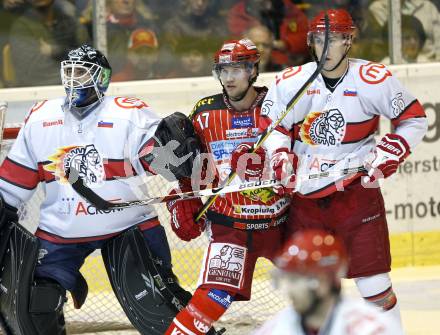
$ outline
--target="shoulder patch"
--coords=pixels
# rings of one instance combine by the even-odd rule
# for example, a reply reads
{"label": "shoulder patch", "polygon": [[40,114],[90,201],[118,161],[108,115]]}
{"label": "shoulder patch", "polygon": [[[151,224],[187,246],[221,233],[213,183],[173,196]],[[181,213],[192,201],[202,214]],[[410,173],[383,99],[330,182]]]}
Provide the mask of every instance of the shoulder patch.
{"label": "shoulder patch", "polygon": [[189,116],[189,118],[193,118],[195,115],[203,111],[208,110],[226,108],[226,106],[223,100],[223,95],[221,94],[216,94],[218,95],[209,96],[199,100],[195,105]]}
{"label": "shoulder patch", "polygon": [[378,84],[386,80],[388,76],[392,76],[391,72],[388,70],[384,64],[370,62],[360,66],[359,69],[359,73],[361,80],[368,84]]}
{"label": "shoulder patch", "polygon": [[280,81],[294,76],[301,72],[302,68],[302,66],[295,66],[293,67],[289,67],[282,71],[281,73],[277,74],[275,79],[275,81],[277,85]]}
{"label": "shoulder patch", "polygon": [[26,117],[25,118],[24,123],[26,124],[32,113],[33,113],[40,109],[48,100],[44,100],[42,101],[36,102],[31,108]]}
{"label": "shoulder patch", "polygon": [[113,99],[115,103],[118,107],[126,109],[130,109],[135,108],[139,109],[149,107],[145,102],[137,98],[131,97],[117,97]]}

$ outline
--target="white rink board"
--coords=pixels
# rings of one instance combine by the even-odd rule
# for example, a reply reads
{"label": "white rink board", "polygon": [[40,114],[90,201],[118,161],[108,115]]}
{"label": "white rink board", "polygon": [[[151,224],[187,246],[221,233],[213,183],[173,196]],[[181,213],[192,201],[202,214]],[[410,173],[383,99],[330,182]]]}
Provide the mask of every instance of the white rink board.
{"label": "white rink board", "polygon": [[[425,231],[440,231],[440,196],[438,191],[440,187],[440,148],[439,144],[440,132],[440,96],[437,92],[440,88],[440,63],[388,66],[393,74],[399,78],[404,85],[424,106],[428,116],[429,124],[429,131],[424,140],[402,166],[398,174],[385,181],[383,188],[387,207],[390,230],[394,233]],[[108,95],[135,96],[144,100],[159,114],[164,116],[176,111],[188,113],[200,98],[220,91],[220,87],[217,81],[212,77],[170,79],[115,83],[110,85]],[[36,101],[63,95],[63,89],[59,86],[10,89],[0,89],[0,100],[7,100],[10,105],[6,119],[6,123],[21,122],[29,107]],[[276,73],[266,73],[259,76],[258,85],[265,85],[269,87]],[[381,120],[381,135],[390,129],[388,120]]]}

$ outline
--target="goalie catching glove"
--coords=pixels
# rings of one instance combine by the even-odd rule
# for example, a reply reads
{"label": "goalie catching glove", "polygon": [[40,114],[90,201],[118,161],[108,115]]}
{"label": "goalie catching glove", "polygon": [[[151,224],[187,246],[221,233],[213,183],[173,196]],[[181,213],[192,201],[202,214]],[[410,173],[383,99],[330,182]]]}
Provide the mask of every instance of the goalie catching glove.
{"label": "goalie catching glove", "polygon": [[296,171],[298,163],[298,156],[291,152],[286,148],[278,148],[273,154],[270,163],[273,173],[273,178],[280,181],[282,185],[273,187],[274,192],[281,196],[294,193],[296,184]]}
{"label": "goalie catching glove", "polygon": [[368,171],[368,176],[364,178],[364,182],[373,182],[380,178],[387,178],[396,172],[399,166],[410,153],[410,148],[406,140],[401,136],[397,134],[390,134],[385,135],[377,145],[375,150],[375,154],[372,160],[368,161],[364,164]]}
{"label": "goalie catching glove", "polygon": [[[195,218],[203,206],[203,204],[199,197],[194,199],[184,200],[175,200],[167,202],[167,208],[170,213],[170,221],[171,227],[175,234],[181,239],[185,241],[189,241],[196,238],[201,235],[205,228],[205,217],[203,217],[197,222],[195,222]],[[192,190],[190,180],[186,179],[184,182],[180,181],[179,184],[182,192],[187,192]],[[178,190],[174,190],[169,194],[176,194]]]}
{"label": "goalie catching glove", "polygon": [[258,180],[262,178],[265,162],[265,151],[263,148],[259,147],[256,151],[252,153],[253,147],[253,143],[249,142],[239,144],[231,154],[231,170],[237,174],[241,180],[252,181]]}

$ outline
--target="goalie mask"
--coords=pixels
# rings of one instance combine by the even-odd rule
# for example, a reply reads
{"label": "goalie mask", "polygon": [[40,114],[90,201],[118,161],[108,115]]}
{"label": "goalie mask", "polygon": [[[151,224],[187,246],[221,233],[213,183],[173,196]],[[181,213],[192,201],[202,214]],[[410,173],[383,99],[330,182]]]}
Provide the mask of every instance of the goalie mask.
{"label": "goalie mask", "polygon": [[65,106],[79,118],[85,117],[102,100],[110,82],[111,74],[111,68],[105,56],[99,51],[88,45],[82,45],[82,46],[69,52],[66,60],[62,61],[61,66],[61,79],[67,95]]}

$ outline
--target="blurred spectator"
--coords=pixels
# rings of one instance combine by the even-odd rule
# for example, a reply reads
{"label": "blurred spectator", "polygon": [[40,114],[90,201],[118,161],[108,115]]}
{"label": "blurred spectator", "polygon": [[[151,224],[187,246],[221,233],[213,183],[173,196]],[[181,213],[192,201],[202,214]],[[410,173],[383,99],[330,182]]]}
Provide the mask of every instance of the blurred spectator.
{"label": "blurred spectator", "polygon": [[[422,23],[415,17],[413,16],[402,15],[402,53],[403,63],[416,63],[429,62],[425,55],[420,54],[426,40],[426,35],[424,31]],[[387,57],[382,60],[382,63],[389,64],[391,59]]]}
{"label": "blurred spectator", "polygon": [[21,13],[23,10],[24,5],[24,0],[3,0],[2,5],[0,11],[0,88],[7,86],[11,86],[9,82],[11,79],[9,74],[4,72],[10,72],[10,64],[7,63],[10,61],[4,58],[3,54],[10,52],[9,37],[9,32],[12,24]]}
{"label": "blurred spectator", "polygon": [[[260,52],[261,56],[260,55],[259,70],[261,72],[271,72],[278,71],[282,70],[283,66],[279,64],[275,64],[272,62],[273,40],[274,40],[272,32],[265,26],[261,25],[256,25],[247,30],[243,35],[243,38],[247,38],[253,41],[256,46]],[[284,65],[287,67],[287,64]]]}
{"label": "blurred spectator", "polygon": [[[173,70],[179,76],[192,75],[207,75],[211,74],[212,55],[227,37],[228,33],[225,23],[218,14],[218,1],[212,0],[181,0],[181,7],[174,10],[177,14],[164,23],[163,28],[165,36],[165,45],[168,49],[161,54],[161,58],[169,62],[168,67],[172,67],[179,66]],[[179,68],[182,62],[187,64],[182,64],[183,68]],[[183,56],[184,60],[178,59]]]}
{"label": "blurred spectator", "polygon": [[80,28],[77,24],[74,17],[70,16],[64,12],[62,6],[55,6],[55,0],[26,0],[31,6],[24,11],[22,15],[17,18],[12,25],[9,38],[10,44],[11,59],[13,64],[15,75],[15,86],[55,85],[60,83],[59,72],[59,63],[63,58],[66,51],[75,47],[79,44],[85,42],[88,37],[85,31]]}
{"label": "blurred spectator", "polygon": [[307,37],[308,21],[306,15],[294,4],[289,0],[239,0],[236,5],[231,8],[228,14],[228,26],[231,33],[234,37],[240,37],[247,30],[255,25],[263,25],[273,32],[274,40],[273,45],[274,49],[272,54],[275,63],[292,65],[304,63],[308,59],[309,54],[306,42]]}
{"label": "blurred spectator", "polygon": [[350,53],[353,58],[357,58],[368,59],[372,61],[379,62],[383,59],[388,56],[389,52],[388,47],[388,29],[387,25],[381,26],[369,10],[368,6],[369,4],[364,1],[359,1],[348,7],[348,8],[357,29],[356,30],[355,36]]}
{"label": "blurred spectator", "polygon": [[128,62],[127,57],[128,50],[127,41],[129,41],[131,35],[136,29],[141,28],[149,29],[156,32],[154,22],[153,20],[149,21],[144,19],[139,13],[137,8],[139,0],[108,0],[107,36],[108,58],[115,73],[121,72]]}
{"label": "blurred spectator", "polygon": [[[401,0],[401,10],[402,14],[415,17],[422,23],[424,31],[426,35],[426,41],[420,55],[432,61],[440,61],[440,14],[436,6],[430,0]],[[388,17],[388,0],[377,0],[372,2],[369,8],[380,25],[382,26],[386,24]]]}
{"label": "blurred spectator", "polygon": [[176,60],[176,62],[172,68],[173,70],[165,76],[169,78],[176,77],[191,77],[208,76],[212,74],[212,50],[217,46],[212,44],[212,40],[201,38],[181,37],[174,49]]}
{"label": "blurred spectator", "polygon": [[116,73],[112,76],[112,81],[118,81],[141,80],[152,79],[157,77],[157,66],[159,54],[158,47],[159,47],[156,35],[153,31],[140,28],[131,33],[128,45],[127,62],[124,68],[120,72]]}
{"label": "blurred spectator", "polygon": [[215,46],[221,45],[223,38],[227,33],[225,31],[226,25],[218,17],[216,1],[212,0],[181,0],[181,8],[178,10],[176,15],[167,21],[164,27],[169,40],[173,43],[177,43],[179,39],[183,37],[186,38],[192,37],[197,38],[207,38],[216,39],[220,42]]}

